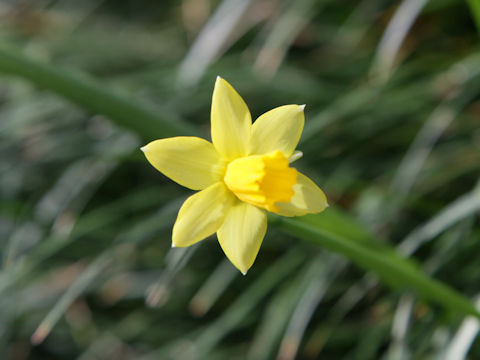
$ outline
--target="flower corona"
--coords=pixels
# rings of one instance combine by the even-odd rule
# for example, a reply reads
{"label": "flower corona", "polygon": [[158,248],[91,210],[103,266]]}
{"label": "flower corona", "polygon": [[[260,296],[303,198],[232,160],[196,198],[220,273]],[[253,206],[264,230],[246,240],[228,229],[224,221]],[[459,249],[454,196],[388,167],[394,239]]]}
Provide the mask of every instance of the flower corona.
{"label": "flower corona", "polygon": [[297,177],[297,173],[296,169],[289,167],[288,161],[281,151],[277,150],[268,154],[262,155],[253,155],[236,159],[229,163],[227,167],[224,179],[225,184],[240,200],[265,209],[272,212],[278,211],[277,202],[283,202],[288,203],[294,194],[293,186],[296,184]]}

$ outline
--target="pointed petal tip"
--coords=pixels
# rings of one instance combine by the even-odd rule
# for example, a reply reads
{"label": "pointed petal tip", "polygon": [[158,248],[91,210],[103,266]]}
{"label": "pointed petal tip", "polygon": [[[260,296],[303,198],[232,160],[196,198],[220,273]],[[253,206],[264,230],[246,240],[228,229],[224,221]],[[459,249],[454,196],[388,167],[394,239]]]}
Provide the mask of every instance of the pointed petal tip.
{"label": "pointed petal tip", "polygon": [[306,104],[302,104],[304,105],[299,105],[299,112],[305,111],[304,110],[306,106]]}
{"label": "pointed petal tip", "polygon": [[243,276],[246,276],[247,275],[247,271],[243,272],[242,270],[241,272]]}
{"label": "pointed petal tip", "polygon": [[217,75],[216,80],[217,81],[221,80],[223,78],[221,76]]}
{"label": "pointed petal tip", "polygon": [[143,152],[147,152],[147,145],[146,145],[142,147],[139,149]]}

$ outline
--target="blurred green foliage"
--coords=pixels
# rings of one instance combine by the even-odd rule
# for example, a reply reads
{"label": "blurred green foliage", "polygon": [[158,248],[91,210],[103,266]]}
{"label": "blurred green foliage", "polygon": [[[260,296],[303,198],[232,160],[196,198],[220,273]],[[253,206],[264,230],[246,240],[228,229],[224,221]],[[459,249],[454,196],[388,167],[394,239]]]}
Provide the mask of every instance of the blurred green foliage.
{"label": "blurred green foliage", "polygon": [[[5,359],[456,359],[480,357],[476,322],[463,316],[469,305],[446,285],[475,300],[479,294],[480,198],[480,53],[475,23],[478,19],[478,3],[446,0],[433,2],[364,0],[359,3],[303,0],[145,1],[58,0],[54,1],[5,1],[0,4],[0,71],[22,77],[3,77],[0,86],[0,245],[3,265],[0,274],[0,352]],[[216,74],[228,79],[246,100],[254,117],[278,105],[306,102],[306,127],[300,146],[305,156],[295,164],[322,186],[334,208],[318,216],[291,221],[274,218],[253,269],[243,278],[225,259],[214,238],[187,249],[170,249],[170,234],[175,215],[188,192],[151,168],[137,148],[162,135],[196,133],[208,138],[210,99]],[[392,248],[418,262],[418,268],[442,282],[432,283],[408,261],[393,254]],[[367,273],[316,243],[341,254],[376,273]],[[391,269],[403,269],[411,276],[405,281]],[[433,299],[448,306],[441,308],[423,300]],[[379,255],[366,263],[365,252]]]}

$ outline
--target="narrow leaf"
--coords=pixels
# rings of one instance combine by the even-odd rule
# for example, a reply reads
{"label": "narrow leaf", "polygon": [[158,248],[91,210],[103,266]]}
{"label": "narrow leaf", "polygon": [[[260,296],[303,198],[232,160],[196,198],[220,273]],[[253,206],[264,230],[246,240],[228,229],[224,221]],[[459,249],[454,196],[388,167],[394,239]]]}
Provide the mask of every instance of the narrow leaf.
{"label": "narrow leaf", "polygon": [[[300,218],[281,218],[277,216],[271,216],[271,224],[295,236],[314,243],[344,256],[364,269],[373,271],[385,282],[394,287],[400,287],[412,289],[419,295],[431,301],[442,305],[452,310],[458,310],[466,314],[470,314],[480,318],[480,314],[469,299],[441,282],[426,275],[413,261],[403,258],[392,249],[386,245],[376,242],[364,232],[354,231],[360,227],[352,220],[332,209],[328,209],[324,214],[310,215]],[[353,232],[357,235],[352,236]]]}
{"label": "narrow leaf", "polygon": [[188,135],[196,133],[192,127],[178,120],[162,116],[160,111],[153,109],[146,104],[141,104],[138,100],[132,101],[129,96],[123,95],[98,83],[86,75],[68,70],[63,70],[56,65],[39,62],[25,55],[19,50],[4,44],[0,44],[0,72],[22,78],[40,87],[47,89],[93,113],[105,115],[120,126],[124,127],[138,134],[146,140],[152,140],[158,138],[179,135]]}
{"label": "narrow leaf", "polygon": [[480,35],[480,0],[467,0],[468,6],[469,4],[471,14],[477,27],[477,29]]}

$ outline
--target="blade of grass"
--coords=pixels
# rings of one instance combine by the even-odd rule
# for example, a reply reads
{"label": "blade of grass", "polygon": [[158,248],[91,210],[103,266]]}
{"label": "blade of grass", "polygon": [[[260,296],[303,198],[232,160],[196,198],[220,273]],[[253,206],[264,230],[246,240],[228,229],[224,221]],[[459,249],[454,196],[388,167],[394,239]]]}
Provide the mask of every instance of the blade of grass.
{"label": "blade of grass", "polygon": [[247,359],[257,360],[270,359],[277,349],[292,314],[299,305],[300,300],[308,288],[313,283],[317,284],[323,282],[328,273],[327,268],[329,263],[324,252],[315,256],[313,260],[307,263],[301,269],[297,270],[295,278],[292,279],[283,286],[282,290],[277,291],[271,302],[264,312],[260,325],[253,338],[252,344],[247,355]]}
{"label": "blade of grass", "polygon": [[446,229],[458,222],[477,212],[480,208],[480,180],[471,192],[470,192],[461,196],[447,206],[437,215],[433,217],[426,223],[414,229],[401,243],[399,247],[399,251],[406,255],[410,255],[424,243],[432,239]]}
{"label": "blade of grass", "polygon": [[107,116],[117,124],[138,134],[145,139],[153,139],[161,137],[180,135],[189,135],[197,133],[192,127],[178,120],[159,115],[159,112],[146,104],[131,100],[129,96],[121,94],[101,85],[84,74],[75,73],[70,70],[64,70],[56,66],[37,61],[25,55],[19,50],[4,44],[0,44],[0,72],[20,77],[36,85],[49,90],[76,104],[89,111]]}
{"label": "blade of grass", "polygon": [[[240,325],[266,295],[298,267],[306,255],[298,248],[294,248],[279,259],[266,271],[247,289],[216,319],[200,330],[196,330],[175,342],[166,345],[140,358],[142,360],[176,358],[188,359],[204,359],[206,354],[211,352],[221,340]],[[194,339],[192,345],[196,352],[190,352],[185,346],[185,339]]]}
{"label": "blade of grass", "polygon": [[68,308],[85,290],[110,263],[112,261],[111,252],[106,252],[100,256],[88,266],[76,280],[72,284],[67,291],[63,294],[38,327],[31,338],[31,342],[36,345],[42,343],[47,336],[58,321]]}
{"label": "blade of grass", "polygon": [[468,6],[469,4],[471,14],[477,27],[480,36],[480,0],[467,0]]}
{"label": "blade of grass", "polygon": [[[471,317],[467,317],[462,323],[458,330],[453,337],[448,345],[444,351],[444,360],[461,360],[465,359],[474,341],[477,336],[480,329],[480,324],[477,318]],[[480,307],[480,298],[477,294],[475,302],[478,307]]]}
{"label": "blade of grass", "polygon": [[190,311],[194,316],[199,317],[204,316],[226,290],[238,273],[236,270],[226,258],[217,267],[190,301],[189,306]]}
{"label": "blade of grass", "polygon": [[[159,212],[154,214],[154,222],[151,217],[146,219],[135,227],[128,231],[119,235],[115,241],[115,247],[106,250],[87,266],[80,276],[75,280],[69,288],[62,296],[40,324],[31,338],[32,344],[40,344],[50,332],[61,317],[78,296],[80,296],[92,282],[94,282],[99,274],[118,258],[122,258],[131,253],[131,244],[138,244],[145,240],[145,238],[150,236],[150,227],[155,226],[156,230],[169,222],[159,224],[158,215],[166,215],[172,210],[171,203],[164,206]],[[173,208],[178,207],[175,200]]]}
{"label": "blade of grass", "polygon": [[236,25],[247,10],[250,4],[251,0],[222,0],[215,11],[200,33],[183,61],[181,62],[178,73],[178,78],[177,82],[180,87],[187,87],[196,85],[201,78],[207,68],[222,51],[225,51],[224,47]]}
{"label": "blade of grass", "polygon": [[[134,196],[127,196],[127,197],[92,211],[81,217],[70,234],[53,234],[46,237],[35,248],[31,253],[20,262],[16,262],[9,267],[8,271],[4,271],[0,279],[0,297],[5,295],[13,286],[18,286],[45,261],[73,242],[88,234],[93,234],[100,229],[110,226],[114,226],[121,220],[125,221],[125,215],[122,210],[134,209],[138,211],[151,204],[142,201],[138,204],[135,203]],[[138,242],[144,241],[172,223],[172,218],[180,206],[179,199],[172,200],[172,193],[166,192],[160,198],[156,189],[155,196],[151,197],[156,201],[165,202],[165,205],[156,212],[146,218],[142,221],[128,227],[126,231],[120,233],[116,238],[117,242],[128,241],[133,238]],[[116,212],[111,210],[116,208]]]}
{"label": "blade of grass", "polygon": [[371,71],[372,74],[378,74],[381,80],[387,80],[392,70],[393,70],[396,57],[404,40],[413,24],[428,1],[429,0],[405,0],[402,1],[388,25],[379,44]]}
{"label": "blade of grass", "polygon": [[167,301],[170,295],[170,288],[178,272],[187,265],[191,257],[197,248],[197,247],[186,248],[170,249],[166,257],[166,266],[165,270],[157,281],[150,286],[146,294],[146,305],[153,307],[159,307],[164,305]]}
{"label": "blade of grass", "polygon": [[[256,58],[254,67],[258,74],[267,77],[273,77],[284,60],[290,46],[309,22],[313,16],[317,15],[319,2],[308,0],[302,0],[300,1],[292,2],[286,11],[277,19]],[[320,6],[324,6],[325,2],[320,2]]]}
{"label": "blade of grass", "polygon": [[260,276],[258,280],[233,303],[228,310],[224,311],[222,315],[208,327],[204,329],[200,336],[195,341],[200,358],[202,354],[206,354],[213,349],[224,336],[244,320],[247,315],[251,312],[256,304],[276,285],[292,272],[299,264],[304,255],[300,251],[292,250],[282,257]]}
{"label": "blade of grass", "polygon": [[409,329],[411,321],[412,313],[416,300],[411,293],[406,293],[400,298],[399,303],[396,309],[391,329],[391,342],[388,351],[387,360],[404,359],[408,358],[409,351],[407,339]]}
{"label": "blade of grass", "polygon": [[[469,299],[441,282],[429,277],[418,268],[414,262],[403,258],[392,249],[382,244],[371,243],[368,239],[360,241],[331,230],[325,228],[325,222],[321,215],[310,215],[303,218],[282,218],[275,216],[270,217],[272,225],[302,239],[309,241],[345,256],[362,268],[373,271],[383,280],[390,285],[396,287],[406,287],[414,290],[420,295],[453,311],[459,311],[480,318],[480,314]],[[347,218],[343,218],[344,224],[339,229],[351,227],[351,225]]]}
{"label": "blade of grass", "polygon": [[296,358],[302,341],[303,341],[305,332],[313,316],[315,311],[324,297],[330,286],[334,283],[338,276],[345,267],[347,262],[340,258],[328,256],[329,255],[323,252],[324,258],[323,271],[319,271],[315,278],[312,279],[299,299],[290,319],[284,335],[279,347],[277,359],[288,360],[292,360]]}

